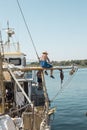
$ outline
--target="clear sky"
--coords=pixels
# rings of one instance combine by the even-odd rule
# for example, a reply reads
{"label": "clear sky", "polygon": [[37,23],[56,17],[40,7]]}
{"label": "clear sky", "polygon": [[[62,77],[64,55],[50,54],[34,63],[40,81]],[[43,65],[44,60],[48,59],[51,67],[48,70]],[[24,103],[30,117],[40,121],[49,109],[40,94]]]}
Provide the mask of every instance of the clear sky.
{"label": "clear sky", "polygon": [[[19,0],[19,2],[26,20],[28,26],[32,36],[38,55],[40,56],[42,52],[46,50],[48,52],[50,60],[55,60],[59,61],[66,60],[70,60],[87,59],[87,0]],[[17,4],[17,0],[0,0],[0,30],[2,30],[2,34],[5,35],[4,30],[1,28],[6,28],[7,20],[9,20],[10,26],[15,29],[16,35],[16,40],[20,42],[21,46],[21,50],[25,52],[27,55],[27,59],[32,59],[37,60],[36,54],[32,44],[25,26],[24,22]],[[4,35],[3,37],[2,36],[4,42]]]}

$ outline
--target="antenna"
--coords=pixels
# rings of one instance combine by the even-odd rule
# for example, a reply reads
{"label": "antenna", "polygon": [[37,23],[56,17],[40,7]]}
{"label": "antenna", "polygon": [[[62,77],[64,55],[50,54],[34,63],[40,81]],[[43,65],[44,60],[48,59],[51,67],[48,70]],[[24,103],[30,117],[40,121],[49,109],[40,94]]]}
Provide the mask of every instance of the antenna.
{"label": "antenna", "polygon": [[7,28],[2,29],[5,30],[7,34],[7,41],[5,43],[6,47],[7,45],[7,50],[10,51],[10,45],[11,47],[10,42],[10,37],[11,39],[13,34],[14,35],[15,34],[14,29],[15,28],[10,28],[9,25],[9,21],[7,21]]}
{"label": "antenna", "polygon": [[4,91],[5,91],[3,81],[3,66],[2,68],[4,54],[3,44],[1,43],[3,43],[2,40],[1,30],[0,33],[0,99],[2,100],[1,105],[2,103],[1,108],[2,113],[6,112],[5,111],[5,104]]}
{"label": "antenna", "polygon": [[7,29],[5,29],[7,33],[8,37],[8,42],[10,42],[10,36],[11,38],[14,33],[15,35],[15,32],[13,30],[13,28],[9,28],[9,22],[7,20]]}
{"label": "antenna", "polygon": [[0,53],[2,53],[4,57],[4,52],[4,51],[2,38],[1,31],[0,32]]}

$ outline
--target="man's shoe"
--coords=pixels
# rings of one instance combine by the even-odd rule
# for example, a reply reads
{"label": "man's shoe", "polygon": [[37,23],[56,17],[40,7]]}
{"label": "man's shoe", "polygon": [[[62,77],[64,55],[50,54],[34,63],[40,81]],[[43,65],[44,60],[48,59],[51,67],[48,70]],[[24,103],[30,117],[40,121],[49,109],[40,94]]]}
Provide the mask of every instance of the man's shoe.
{"label": "man's shoe", "polygon": [[46,75],[48,75],[47,71],[44,71]]}

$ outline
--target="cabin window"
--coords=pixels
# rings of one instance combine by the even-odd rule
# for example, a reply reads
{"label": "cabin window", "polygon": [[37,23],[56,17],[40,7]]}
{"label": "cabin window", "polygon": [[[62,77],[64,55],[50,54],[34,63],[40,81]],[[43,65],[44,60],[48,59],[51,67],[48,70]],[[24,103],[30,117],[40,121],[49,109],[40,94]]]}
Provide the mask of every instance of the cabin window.
{"label": "cabin window", "polygon": [[24,77],[27,78],[32,78],[32,71],[27,71],[29,72],[25,72]]}
{"label": "cabin window", "polygon": [[9,58],[9,63],[16,65],[21,65],[21,59],[19,58]]}

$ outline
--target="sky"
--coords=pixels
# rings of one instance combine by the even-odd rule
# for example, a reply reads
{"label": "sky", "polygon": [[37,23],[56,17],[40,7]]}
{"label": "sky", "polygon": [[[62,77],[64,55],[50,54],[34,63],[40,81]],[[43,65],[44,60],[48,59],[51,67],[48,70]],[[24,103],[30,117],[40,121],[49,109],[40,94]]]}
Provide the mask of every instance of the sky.
{"label": "sky", "polygon": [[[19,0],[20,5],[22,10],[28,27],[32,37],[37,52],[40,57],[43,51],[47,51],[49,57],[51,61],[75,60],[87,59],[87,0]],[[0,0],[0,29],[2,32],[2,38],[4,43],[6,35],[3,28],[7,28],[7,21],[9,21],[10,27],[14,28],[15,34],[14,42],[15,40],[20,42],[21,51],[22,50],[27,56],[27,60],[32,61],[37,60],[37,58],[35,50],[28,34],[26,27],[24,23],[23,18],[20,12],[20,10],[17,4],[17,0]]]}

